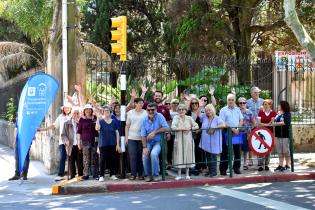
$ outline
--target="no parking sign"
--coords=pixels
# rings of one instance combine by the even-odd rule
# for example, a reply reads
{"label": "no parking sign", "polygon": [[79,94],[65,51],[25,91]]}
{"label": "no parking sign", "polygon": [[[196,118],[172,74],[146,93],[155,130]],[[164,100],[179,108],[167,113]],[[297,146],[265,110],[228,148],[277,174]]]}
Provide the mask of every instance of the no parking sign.
{"label": "no parking sign", "polygon": [[249,139],[249,145],[252,151],[259,156],[264,156],[270,153],[272,150],[274,143],[274,136],[272,132],[268,129],[263,127],[261,128],[257,128],[253,130],[250,134]]}

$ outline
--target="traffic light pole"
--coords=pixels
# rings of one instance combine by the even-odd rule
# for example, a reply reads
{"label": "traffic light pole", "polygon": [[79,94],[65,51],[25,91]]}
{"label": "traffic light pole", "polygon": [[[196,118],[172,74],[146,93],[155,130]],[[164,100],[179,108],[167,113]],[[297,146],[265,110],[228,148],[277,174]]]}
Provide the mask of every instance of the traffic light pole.
{"label": "traffic light pole", "polygon": [[120,172],[121,178],[125,178],[126,176],[126,164],[125,164],[127,160],[126,155],[127,157],[125,146],[125,136],[126,116],[126,63],[127,62],[123,61],[121,63],[121,73],[120,77],[121,83],[120,88],[121,86],[121,132],[121,140],[120,144],[122,151],[122,152],[120,155]]}

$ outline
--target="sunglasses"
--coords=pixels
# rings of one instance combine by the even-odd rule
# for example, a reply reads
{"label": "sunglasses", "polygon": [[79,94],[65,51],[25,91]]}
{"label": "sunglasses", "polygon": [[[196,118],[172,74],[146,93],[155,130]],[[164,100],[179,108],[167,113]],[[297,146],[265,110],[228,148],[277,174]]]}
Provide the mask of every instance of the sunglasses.
{"label": "sunglasses", "polygon": [[147,109],[148,112],[154,112],[156,110],[154,109]]}
{"label": "sunglasses", "polygon": [[206,99],[205,99],[201,99],[205,102],[209,101]]}
{"label": "sunglasses", "polygon": [[190,104],[194,105],[198,105],[200,103],[196,102],[194,102]]}
{"label": "sunglasses", "polygon": [[239,104],[246,104],[248,102],[239,102]]}
{"label": "sunglasses", "polygon": [[170,105],[170,103],[165,103],[165,105]]}

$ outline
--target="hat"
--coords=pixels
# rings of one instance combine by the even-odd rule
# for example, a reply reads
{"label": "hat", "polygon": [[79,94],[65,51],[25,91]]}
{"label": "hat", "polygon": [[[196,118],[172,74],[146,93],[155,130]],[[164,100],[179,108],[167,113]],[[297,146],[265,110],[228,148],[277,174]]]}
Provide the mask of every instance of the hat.
{"label": "hat", "polygon": [[83,109],[83,110],[88,109],[93,109],[92,105],[90,104],[86,104]]}
{"label": "hat", "polygon": [[256,86],[255,86],[251,88],[250,92],[253,93],[251,92],[256,91],[260,92],[261,90]]}
{"label": "hat", "polygon": [[172,99],[171,102],[171,104],[175,104],[174,103],[178,104],[179,102],[179,100],[177,99]]}
{"label": "hat", "polygon": [[72,104],[68,102],[64,102],[63,106],[61,106],[61,109],[66,108],[64,107],[72,108]]}

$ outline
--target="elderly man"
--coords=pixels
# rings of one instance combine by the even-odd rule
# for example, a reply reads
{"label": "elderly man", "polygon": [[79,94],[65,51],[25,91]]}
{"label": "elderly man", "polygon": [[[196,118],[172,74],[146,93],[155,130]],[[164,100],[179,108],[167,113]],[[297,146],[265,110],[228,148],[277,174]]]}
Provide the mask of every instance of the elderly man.
{"label": "elderly man", "polygon": [[143,151],[143,161],[145,176],[145,181],[149,182],[153,180],[156,181],[160,181],[161,179],[159,176],[159,156],[161,149],[161,144],[160,146],[161,138],[161,133],[169,131],[169,127],[164,117],[161,113],[157,113],[157,106],[154,102],[147,105],[147,112],[148,116],[145,118],[141,127],[141,132]]}
{"label": "elderly man", "polygon": [[[219,117],[223,120],[227,127],[231,127],[232,133],[233,136],[237,136],[239,133],[239,128],[236,128],[243,125],[243,116],[240,109],[236,106],[236,96],[233,94],[228,94],[227,99],[227,106],[223,107],[220,111]],[[228,149],[226,141],[226,128],[222,133],[223,137],[221,158],[220,165],[220,174],[223,175],[227,175],[228,161]],[[234,159],[233,168],[235,173],[237,174],[241,174],[240,169],[241,163],[240,146],[240,142],[234,142],[233,147]]]}
{"label": "elderly man", "polygon": [[257,123],[257,120],[259,109],[261,109],[263,104],[263,99],[258,97],[261,90],[257,87],[255,86],[251,88],[250,93],[251,94],[251,98],[247,100],[247,107],[253,114],[255,118],[255,119]]}

